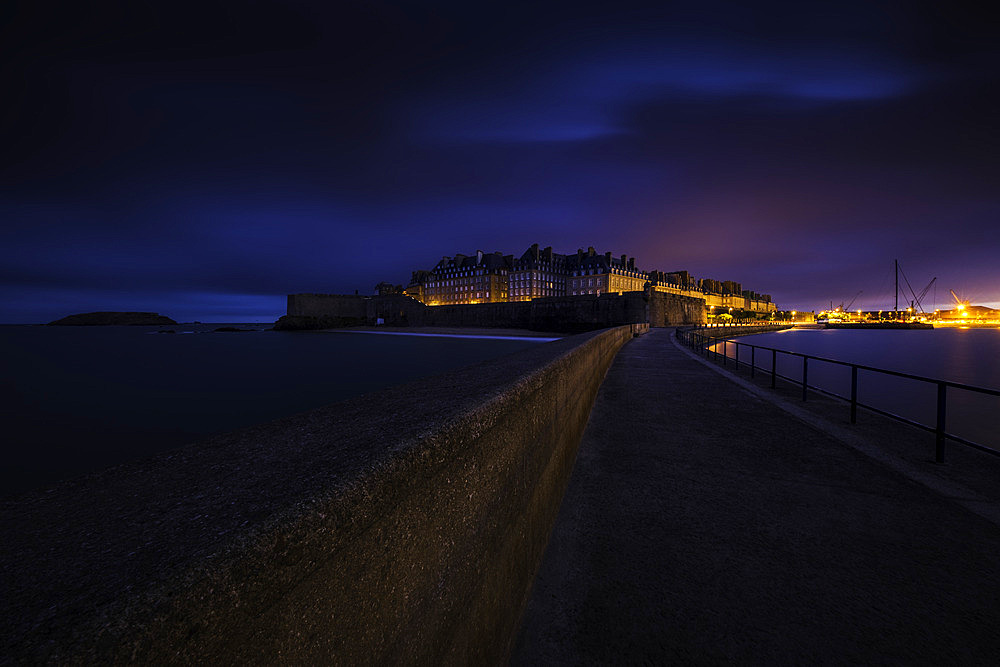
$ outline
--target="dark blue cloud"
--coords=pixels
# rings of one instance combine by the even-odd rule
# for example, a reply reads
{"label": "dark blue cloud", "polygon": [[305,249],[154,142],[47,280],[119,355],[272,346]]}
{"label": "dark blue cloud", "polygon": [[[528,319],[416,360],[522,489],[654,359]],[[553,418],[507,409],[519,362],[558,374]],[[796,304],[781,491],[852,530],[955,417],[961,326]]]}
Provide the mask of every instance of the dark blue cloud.
{"label": "dark blue cloud", "polygon": [[853,292],[894,255],[981,300],[997,301],[991,234],[997,215],[997,50],[987,22],[958,8],[857,4],[598,3],[484,4],[210,2],[94,7],[68,3],[60,13],[18,4],[0,37],[0,74],[9,102],[0,108],[4,149],[0,164],[0,295],[6,320],[52,319],[69,311],[127,306],[198,314],[188,319],[268,318],[287,291],[368,291],[382,279],[405,282],[413,269],[429,268],[443,255],[477,250],[519,252],[535,241],[569,253],[586,245],[638,256],[641,266],[739,281],[799,310],[828,302],[830,293]]}
{"label": "dark blue cloud", "polygon": [[605,44],[570,54],[552,54],[550,66],[509,72],[499,86],[494,80],[482,81],[473,77],[438,93],[434,98],[414,101],[407,114],[418,123],[418,137],[432,141],[587,141],[624,131],[621,116],[625,108],[649,99],[711,99],[715,105],[750,95],[770,99],[775,108],[792,108],[845,101],[895,99],[925,83],[920,73],[881,54],[864,54],[842,47],[792,49],[788,50],[696,41],[686,36],[665,42]]}

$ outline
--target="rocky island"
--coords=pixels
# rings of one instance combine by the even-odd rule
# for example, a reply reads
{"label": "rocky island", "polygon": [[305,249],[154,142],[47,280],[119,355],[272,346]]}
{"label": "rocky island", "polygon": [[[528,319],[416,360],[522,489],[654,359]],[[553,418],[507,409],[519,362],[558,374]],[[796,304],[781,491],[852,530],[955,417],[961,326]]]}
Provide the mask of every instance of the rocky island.
{"label": "rocky island", "polygon": [[97,325],[173,325],[178,323],[173,320],[154,312],[136,312],[103,311],[70,315],[48,323],[49,326],[72,325],[86,325],[90,326]]}

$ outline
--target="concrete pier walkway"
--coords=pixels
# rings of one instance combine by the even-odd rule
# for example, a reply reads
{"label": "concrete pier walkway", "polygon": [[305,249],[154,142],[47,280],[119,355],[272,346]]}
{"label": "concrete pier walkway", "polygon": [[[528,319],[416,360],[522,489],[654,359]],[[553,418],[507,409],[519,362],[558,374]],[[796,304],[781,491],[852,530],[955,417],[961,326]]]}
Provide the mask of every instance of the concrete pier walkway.
{"label": "concrete pier walkway", "polygon": [[809,664],[814,663],[995,664],[1000,651],[1000,527],[762,400],[675,347],[667,329],[657,329],[623,346],[599,392],[513,654],[513,664]]}

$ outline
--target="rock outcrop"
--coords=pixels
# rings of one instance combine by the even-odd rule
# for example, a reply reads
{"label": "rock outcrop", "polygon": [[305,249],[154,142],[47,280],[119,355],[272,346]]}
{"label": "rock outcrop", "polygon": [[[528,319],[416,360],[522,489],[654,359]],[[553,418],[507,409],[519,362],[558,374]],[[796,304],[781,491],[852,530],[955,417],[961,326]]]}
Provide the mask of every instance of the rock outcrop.
{"label": "rock outcrop", "polygon": [[178,323],[167,317],[151,312],[135,312],[101,311],[71,315],[49,323],[50,326],[71,325],[174,325]]}

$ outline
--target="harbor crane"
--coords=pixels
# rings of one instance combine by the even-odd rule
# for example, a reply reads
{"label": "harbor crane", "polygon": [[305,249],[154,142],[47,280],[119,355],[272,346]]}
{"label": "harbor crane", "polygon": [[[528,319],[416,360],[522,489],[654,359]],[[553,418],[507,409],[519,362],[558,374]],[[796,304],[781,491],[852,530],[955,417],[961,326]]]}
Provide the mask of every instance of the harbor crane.
{"label": "harbor crane", "polygon": [[851,308],[857,299],[863,292],[863,290],[859,290],[858,292],[851,300],[843,310],[846,312],[850,311]]}
{"label": "harbor crane", "polygon": [[924,309],[921,302],[925,297],[932,286],[933,286],[937,279],[935,276],[920,293],[914,297],[916,307],[922,312],[926,313],[926,309]]}
{"label": "harbor crane", "polygon": [[[912,298],[910,310],[915,314],[917,312],[926,312],[922,306],[921,301],[926,295],[938,278],[934,277],[921,292],[918,296],[910,284],[908,279],[905,274],[899,266],[898,260],[895,260],[896,288],[896,293],[894,310],[898,312],[899,306],[899,294],[900,290],[899,277],[902,276],[906,286]],[[906,295],[904,289],[904,299]]]}
{"label": "harbor crane", "polygon": [[[848,312],[856,300],[864,291],[859,291],[851,300],[845,307],[843,300],[836,309],[836,311],[843,312]],[[831,300],[831,311],[834,311]]]}

